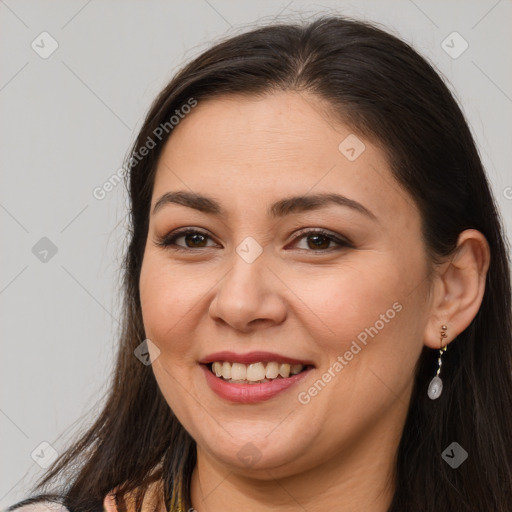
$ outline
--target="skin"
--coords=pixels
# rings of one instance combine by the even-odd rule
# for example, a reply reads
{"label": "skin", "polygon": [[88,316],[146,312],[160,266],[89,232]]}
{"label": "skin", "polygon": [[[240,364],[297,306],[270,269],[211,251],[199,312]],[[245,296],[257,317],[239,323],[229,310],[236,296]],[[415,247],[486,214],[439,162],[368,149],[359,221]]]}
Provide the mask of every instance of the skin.
{"label": "skin", "polygon": [[[220,217],[170,203],[151,216],[140,281],[141,302],[146,335],[161,351],[151,366],[166,401],[197,443],[198,462],[192,477],[192,504],[198,511],[291,510],[386,511],[394,494],[393,463],[405,420],[413,384],[414,368],[423,346],[440,348],[440,326],[447,324],[448,343],[469,325],[481,305],[490,250],[482,234],[472,229],[461,233],[457,251],[441,265],[430,267],[420,229],[420,214],[411,196],[394,180],[383,151],[362,135],[357,135],[366,148],[355,161],[349,161],[337,146],[354,130],[326,114],[326,104],[314,96],[295,92],[279,92],[260,97],[225,96],[202,102],[175,128],[162,153],[155,178],[152,205],[166,192],[182,190],[204,194],[219,201],[227,213]],[[273,398],[258,404],[235,404],[218,397],[208,386],[198,360],[221,349],[242,353],[264,350],[314,362],[315,366],[304,381]],[[376,216],[375,220],[347,207],[335,205],[274,219],[265,212],[270,204],[288,196],[335,191],[362,204]],[[306,405],[299,402],[297,393],[306,391],[347,351],[360,333],[376,323],[396,302],[402,307],[355,356]],[[190,250],[184,253],[158,246],[155,241],[182,226],[209,232],[204,244],[183,237],[175,242]],[[302,228],[325,229],[354,243],[354,247],[343,247],[324,239],[320,250],[306,236],[294,241],[295,234]],[[264,250],[254,262],[248,264],[235,250],[247,236],[253,237]],[[260,459],[249,468],[237,455],[250,442]]]}

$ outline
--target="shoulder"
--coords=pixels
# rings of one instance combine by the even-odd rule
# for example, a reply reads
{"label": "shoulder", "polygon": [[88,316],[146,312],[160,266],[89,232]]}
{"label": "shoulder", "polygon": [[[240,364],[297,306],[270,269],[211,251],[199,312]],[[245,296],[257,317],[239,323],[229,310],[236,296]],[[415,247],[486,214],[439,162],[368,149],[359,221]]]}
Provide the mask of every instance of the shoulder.
{"label": "shoulder", "polygon": [[12,509],[12,512],[70,512],[64,505],[54,502],[46,501],[41,501],[34,503],[24,505],[18,508]]}

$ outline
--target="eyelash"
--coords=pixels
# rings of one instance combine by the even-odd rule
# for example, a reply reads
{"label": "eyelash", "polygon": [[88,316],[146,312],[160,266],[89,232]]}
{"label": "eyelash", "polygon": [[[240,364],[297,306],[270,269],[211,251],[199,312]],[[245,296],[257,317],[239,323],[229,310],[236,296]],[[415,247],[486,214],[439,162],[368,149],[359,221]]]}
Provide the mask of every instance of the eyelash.
{"label": "eyelash", "polygon": [[[197,229],[183,228],[167,235],[157,240],[156,245],[171,250],[188,252],[211,248],[211,246],[200,248],[191,248],[179,246],[175,243],[177,239],[190,234],[198,234],[208,238],[212,239],[207,233]],[[331,248],[323,250],[319,250],[299,249],[303,251],[315,253],[326,253],[343,248],[354,248],[353,244],[347,240],[344,240],[335,236],[331,233],[322,229],[315,229],[317,230],[302,231],[293,239],[292,243],[296,243],[300,240],[309,236],[320,235],[337,244],[339,248]]]}

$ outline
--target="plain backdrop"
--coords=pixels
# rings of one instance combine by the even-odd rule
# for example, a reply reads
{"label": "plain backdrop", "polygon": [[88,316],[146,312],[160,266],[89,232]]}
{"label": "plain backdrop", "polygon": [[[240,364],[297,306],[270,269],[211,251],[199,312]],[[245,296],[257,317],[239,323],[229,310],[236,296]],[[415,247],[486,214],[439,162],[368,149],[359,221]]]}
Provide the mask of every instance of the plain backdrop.
{"label": "plain backdrop", "polygon": [[54,453],[60,453],[77,428],[90,424],[101,405],[112,368],[118,330],[120,267],[125,242],[126,194],[122,183],[99,200],[92,193],[118,171],[151,101],[179,67],[202,51],[217,38],[236,33],[273,20],[308,20],[318,14],[340,13],[377,22],[407,41],[436,66],[455,92],[471,126],[502,213],[509,239],[512,233],[512,30],[512,2],[508,0],[451,1],[397,0],[306,2],[300,0],[258,1],[237,0],[127,1],[85,0],[45,1],[0,0],[0,146],[2,166],[0,192],[1,251],[0,292],[1,315],[0,504],[3,508],[24,497]]}

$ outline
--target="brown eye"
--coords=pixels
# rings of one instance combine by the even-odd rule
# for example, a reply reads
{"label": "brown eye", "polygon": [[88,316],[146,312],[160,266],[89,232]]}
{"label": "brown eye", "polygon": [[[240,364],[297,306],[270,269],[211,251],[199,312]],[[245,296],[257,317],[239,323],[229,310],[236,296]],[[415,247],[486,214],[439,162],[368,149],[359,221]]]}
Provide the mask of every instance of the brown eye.
{"label": "brown eye", "polygon": [[[298,241],[305,239],[305,243],[306,247],[298,247],[299,249],[311,252],[330,252],[331,250],[349,247],[354,247],[348,240],[344,240],[328,232],[321,230],[310,231],[302,232],[302,233],[294,239],[293,245],[296,246]],[[331,243],[332,244],[339,247],[332,247]]]}
{"label": "brown eye", "polygon": [[[207,237],[199,233],[193,233],[185,235],[184,236],[178,238],[184,238],[188,247],[203,247],[206,245],[206,241],[205,243]],[[190,243],[191,245],[188,244]]]}
{"label": "brown eye", "polygon": [[323,235],[309,235],[306,237],[308,241],[308,246],[312,249],[327,249],[332,240],[327,237]]}
{"label": "brown eye", "polygon": [[[190,250],[213,247],[211,245],[207,245],[207,241],[212,238],[204,232],[192,229],[183,229],[170,234],[157,241],[157,245],[175,250]],[[177,243],[182,238],[184,242]]]}

